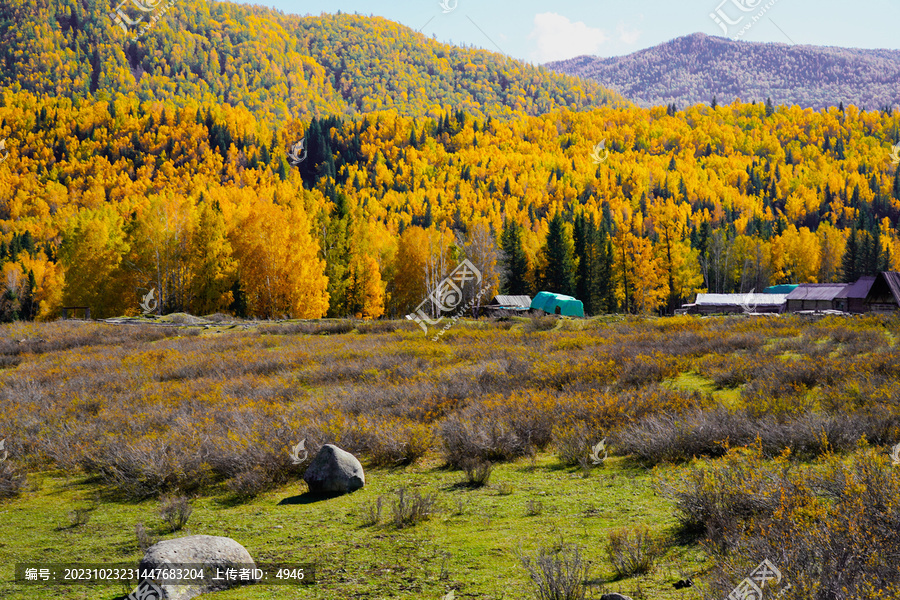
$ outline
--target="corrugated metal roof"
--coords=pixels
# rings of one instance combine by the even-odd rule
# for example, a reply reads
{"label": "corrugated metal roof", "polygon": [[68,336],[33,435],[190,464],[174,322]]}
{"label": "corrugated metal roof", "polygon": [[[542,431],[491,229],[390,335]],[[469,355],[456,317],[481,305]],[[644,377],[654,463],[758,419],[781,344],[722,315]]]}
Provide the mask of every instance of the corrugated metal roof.
{"label": "corrugated metal roof", "polygon": [[508,306],[523,307],[527,308],[530,307],[532,299],[526,295],[496,295],[490,304],[493,305]]}
{"label": "corrugated metal roof", "polygon": [[800,284],[797,288],[787,295],[787,301],[798,300],[812,300],[831,301],[847,287],[847,284],[823,283],[817,284]]}
{"label": "corrugated metal roof", "polygon": [[694,304],[699,305],[727,305],[739,307],[744,306],[752,307],[755,306],[777,306],[785,303],[787,296],[786,294],[770,294],[760,293],[738,294],[721,294],[699,293]]}
{"label": "corrugated metal roof", "polygon": [[835,296],[835,299],[851,298],[862,299],[866,298],[876,278],[875,276],[862,276],[855,282],[846,286],[839,294]]}

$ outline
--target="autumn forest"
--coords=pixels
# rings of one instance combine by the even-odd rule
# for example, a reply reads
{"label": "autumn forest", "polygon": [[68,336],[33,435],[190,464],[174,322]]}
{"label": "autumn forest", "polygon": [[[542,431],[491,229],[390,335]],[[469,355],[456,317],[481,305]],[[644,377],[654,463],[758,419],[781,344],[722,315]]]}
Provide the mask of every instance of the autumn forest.
{"label": "autumn forest", "polygon": [[[891,161],[891,146],[900,139],[900,113],[844,107],[815,111],[761,102],[640,109],[596,84],[556,74],[480,50],[445,46],[390,21],[356,15],[288,16],[265,9],[217,3],[174,7],[146,37],[130,40],[109,25],[104,2],[27,2],[16,0],[0,8],[3,72],[0,94],[0,256],[4,289],[0,310],[3,320],[55,318],[62,306],[89,306],[96,317],[138,313],[140,297],[155,288],[162,312],[229,313],[248,317],[401,316],[422,302],[431,286],[465,257],[478,267],[489,290],[517,294],[548,290],[577,295],[588,312],[668,313],[700,291],[741,292],[781,283],[848,281],[880,269],[900,269],[900,167]],[[304,155],[299,163],[289,155],[302,139]]]}

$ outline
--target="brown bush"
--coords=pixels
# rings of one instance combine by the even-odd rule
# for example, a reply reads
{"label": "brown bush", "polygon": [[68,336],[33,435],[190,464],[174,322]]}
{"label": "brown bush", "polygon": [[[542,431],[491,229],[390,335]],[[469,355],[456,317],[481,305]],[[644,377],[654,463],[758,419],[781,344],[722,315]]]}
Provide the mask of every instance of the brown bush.
{"label": "brown bush", "polygon": [[900,472],[890,464],[886,453],[864,451],[851,462],[835,458],[813,468],[785,470],[783,463],[770,464],[751,457],[745,462],[745,474],[750,482],[723,476],[721,470],[710,480],[691,483],[689,496],[708,496],[714,487],[726,486],[724,496],[734,489],[752,491],[755,484],[763,484],[755,494],[756,499],[779,497],[762,510],[749,510],[732,513],[731,534],[720,544],[709,544],[717,565],[710,575],[710,592],[713,597],[724,597],[761,562],[761,557],[768,557],[785,576],[781,589],[791,585],[787,598],[822,600],[849,598],[872,600],[895,597],[900,585],[900,575],[894,558],[900,539],[900,511],[895,500],[900,494]]}
{"label": "brown bush", "polygon": [[528,454],[529,448],[507,424],[486,421],[482,419],[469,419],[458,416],[451,416],[442,423],[440,433],[443,444],[443,455],[449,465],[460,468],[472,461],[498,461],[511,460]]}
{"label": "brown bush", "polygon": [[537,600],[584,600],[587,596],[587,585],[589,566],[582,556],[581,549],[576,546],[568,546],[560,549],[541,549],[535,557],[524,557],[520,559],[529,576],[533,594]]}
{"label": "brown bush", "polygon": [[636,575],[649,573],[653,568],[657,560],[663,553],[663,545],[651,533],[647,526],[638,526],[633,528],[620,528],[609,532],[606,547],[607,554],[614,569],[617,578],[624,578]]}
{"label": "brown bush", "polygon": [[282,335],[294,335],[298,334],[315,335],[336,335],[350,333],[355,327],[353,321],[347,320],[322,320],[318,321],[314,321],[265,325],[258,328],[259,334]]}
{"label": "brown bush", "polygon": [[24,476],[7,461],[4,461],[0,463],[0,500],[17,496],[20,494],[26,480]]}
{"label": "brown bush", "polygon": [[187,523],[192,512],[192,508],[187,497],[183,496],[163,496],[160,501],[159,514],[163,521],[169,525],[173,533],[182,529]]}
{"label": "brown bush", "polygon": [[437,512],[437,497],[433,494],[423,494],[417,491],[410,491],[407,487],[402,487],[397,490],[397,496],[394,500],[391,508],[394,526],[399,529],[427,520]]}

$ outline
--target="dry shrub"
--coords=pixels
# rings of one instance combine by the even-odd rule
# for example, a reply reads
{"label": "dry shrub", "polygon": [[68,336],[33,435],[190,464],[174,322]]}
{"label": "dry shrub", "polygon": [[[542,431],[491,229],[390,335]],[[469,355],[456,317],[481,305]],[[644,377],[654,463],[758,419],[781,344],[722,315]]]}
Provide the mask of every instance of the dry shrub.
{"label": "dry shrub", "polygon": [[529,333],[548,331],[555,328],[560,317],[553,315],[545,315],[535,314],[525,324],[525,331]]}
{"label": "dry shrub", "polygon": [[881,444],[900,433],[900,416],[887,411],[829,416],[816,413],[805,413],[785,420],[773,415],[758,417],[745,411],[730,411],[724,408],[712,410],[702,410],[676,415],[653,415],[615,432],[612,436],[617,447],[624,453],[647,465],[663,462],[679,462],[702,456],[715,457],[724,455],[729,447],[757,444],[766,456],[776,456],[788,449],[797,458],[812,458],[834,451],[851,451],[864,438]]}
{"label": "dry shrub", "polygon": [[879,354],[867,358],[870,362],[873,373],[886,379],[893,380],[900,378],[900,350],[894,349],[889,352]]}
{"label": "dry shrub", "polygon": [[433,494],[423,494],[417,491],[411,492],[407,487],[402,487],[397,490],[397,496],[392,503],[392,514],[394,526],[399,529],[427,520],[437,512],[437,497]]}
{"label": "dry shrub", "polygon": [[203,317],[204,319],[213,323],[219,323],[228,322],[236,320],[235,318],[226,314],[222,313],[212,313]]}
{"label": "dry shrub", "polygon": [[651,415],[660,414],[679,414],[713,405],[712,398],[703,396],[697,392],[688,393],[664,388],[658,385],[648,385],[642,388],[590,394],[574,394],[560,400],[559,419],[584,422],[597,429],[609,429],[629,424]]}
{"label": "dry shrub", "polygon": [[261,334],[284,335],[294,335],[298,334],[315,335],[335,335],[349,333],[355,328],[353,321],[349,320],[317,320],[292,323],[284,323],[260,326],[257,331]]}
{"label": "dry shrub", "polygon": [[158,540],[152,537],[146,530],[143,524],[139,522],[135,526],[135,533],[139,548],[142,552],[146,552],[150,547],[156,544]]}
{"label": "dry shrub", "polygon": [[525,446],[528,453],[537,450],[544,450],[553,439],[553,426],[559,415],[560,398],[556,395],[548,392],[523,391],[507,395],[493,395],[482,398],[476,407],[471,408],[471,418],[487,419],[505,423]]}
{"label": "dry shrub", "polygon": [[408,421],[388,421],[376,424],[366,421],[363,427],[371,433],[366,444],[366,452],[373,466],[391,466],[410,465],[423,456],[431,449],[434,441],[434,435],[432,426]]}
{"label": "dry shrub", "polygon": [[731,354],[727,355],[709,354],[700,359],[698,369],[700,374],[713,380],[718,388],[730,388],[742,385],[753,379],[754,373],[766,361],[771,362],[773,357],[763,354]]}
{"label": "dry shrub", "polygon": [[356,322],[356,329],[361,334],[378,334],[393,333],[399,331],[414,331],[420,329],[415,322],[403,320],[368,320]]}
{"label": "dry shrub", "polygon": [[556,449],[557,456],[564,465],[572,466],[577,465],[587,469],[591,465],[590,453],[594,444],[598,443],[603,438],[602,431],[584,422],[577,422],[573,424],[555,426],[553,433],[553,443]]}
{"label": "dry shrub", "polygon": [[445,420],[441,426],[440,433],[443,444],[444,457],[448,464],[455,467],[461,467],[471,461],[496,461],[511,460],[528,454],[529,448],[508,425],[476,418],[454,415]]}
{"label": "dry shrub", "polygon": [[252,499],[273,486],[271,480],[269,480],[267,470],[260,467],[251,467],[250,469],[239,472],[225,482],[225,488],[234,496],[236,500],[244,501]]}
{"label": "dry shrub", "polygon": [[525,508],[526,516],[536,516],[540,515],[543,511],[544,506],[542,502],[538,500],[530,499],[526,502]]}
{"label": "dry shrub", "polygon": [[384,500],[383,496],[378,496],[375,500],[368,504],[364,513],[363,526],[373,526],[378,524],[381,520],[383,504]]}
{"label": "dry shrub", "polygon": [[521,561],[529,576],[533,592],[537,600],[582,600],[586,598],[588,573],[589,567],[577,545],[557,550],[542,548],[534,558],[522,557]]}
{"label": "dry shrub", "polygon": [[782,492],[800,493],[790,481],[789,475],[792,465],[784,461],[765,463],[760,450],[738,449],[729,452],[725,457],[712,462],[695,463],[683,470],[660,477],[656,483],[659,492],[673,500],[681,525],[685,532],[701,534],[718,550],[724,551],[739,533],[746,520],[756,517],[768,517],[781,507]]}
{"label": "dry shrub", "polygon": [[[741,495],[765,505],[733,512],[731,532],[720,544],[708,544],[717,565],[709,577],[711,597],[724,597],[767,556],[786,577],[780,586],[791,583],[790,598],[824,600],[847,598],[866,600],[897,597],[900,586],[900,571],[896,566],[896,550],[900,544],[900,507],[896,501],[900,494],[900,470],[891,464],[887,453],[864,450],[850,461],[833,457],[819,465],[788,471],[783,463],[762,461],[758,455],[745,455],[741,472],[751,481],[745,482],[722,473],[719,467],[707,481],[694,477],[681,491],[689,496],[706,497],[718,486],[726,489],[719,496]],[[761,486],[754,494],[753,484]]]}
{"label": "dry shrub", "polygon": [[472,488],[478,488],[483,487],[488,484],[492,471],[492,463],[475,459],[471,459],[464,462],[461,466],[465,474],[465,478],[463,485]]}
{"label": "dry shrub", "polygon": [[738,445],[749,442],[750,430],[746,417],[723,408],[710,411],[693,411],[678,415],[663,414],[647,416],[639,422],[616,431],[612,436],[615,444],[620,451],[645,464],[656,464],[660,462],[676,462],[702,456],[720,456],[724,454],[729,444]]}
{"label": "dry shrub", "polygon": [[21,475],[7,460],[0,463],[0,500],[17,496],[20,494],[26,480],[25,476]]}
{"label": "dry shrub", "polygon": [[[227,489],[239,499],[250,499],[263,492],[283,484],[297,476],[322,445],[318,440],[327,439],[318,426],[310,425],[302,429],[282,415],[278,414],[274,406],[266,409],[219,411],[216,415],[218,430],[203,445],[205,460],[216,480],[225,480]],[[290,455],[290,449],[301,440],[305,439],[306,459],[302,465],[295,465]]]}
{"label": "dry shrub", "polygon": [[676,375],[681,371],[680,363],[677,359],[666,356],[659,352],[649,355],[639,355],[627,362],[620,375],[618,382],[619,386],[642,387],[651,383],[656,383]]}
{"label": "dry shrub", "polygon": [[40,354],[52,352],[59,352],[76,348],[95,346],[133,347],[169,337],[198,335],[198,331],[180,331],[175,328],[151,325],[115,325],[103,323],[68,321],[58,321],[47,323],[41,323],[38,329],[33,323],[22,322],[6,325],[3,329],[5,335],[0,338],[0,355],[9,357],[24,354]]}
{"label": "dry shrub", "polygon": [[648,527],[642,525],[631,529],[621,528],[609,532],[606,548],[607,553],[615,571],[617,578],[625,578],[634,575],[650,573],[656,561],[663,554],[663,545],[651,533]]}
{"label": "dry shrub", "polygon": [[87,524],[90,520],[92,512],[96,509],[95,505],[90,507],[77,507],[67,513],[70,528],[76,528]]}
{"label": "dry shrub", "polygon": [[9,368],[13,368],[19,365],[22,361],[21,357],[16,356],[0,355],[0,369]]}
{"label": "dry shrub", "polygon": [[192,508],[187,497],[183,496],[163,496],[160,500],[159,512],[161,519],[171,527],[173,533],[182,529],[187,523],[192,512]]}
{"label": "dry shrub", "polygon": [[144,438],[131,443],[125,438],[117,438],[109,441],[89,456],[81,456],[81,465],[88,473],[94,473],[114,491],[129,499],[141,499],[158,496],[164,492],[176,490],[187,491],[199,489],[210,482],[210,473],[201,459],[197,448],[171,446],[163,441]]}
{"label": "dry shrub", "polygon": [[623,366],[613,358],[607,355],[600,355],[590,350],[580,351],[563,351],[561,356],[553,357],[547,357],[539,363],[533,366],[533,378],[536,385],[542,388],[568,392],[584,392],[607,388],[616,381]]}

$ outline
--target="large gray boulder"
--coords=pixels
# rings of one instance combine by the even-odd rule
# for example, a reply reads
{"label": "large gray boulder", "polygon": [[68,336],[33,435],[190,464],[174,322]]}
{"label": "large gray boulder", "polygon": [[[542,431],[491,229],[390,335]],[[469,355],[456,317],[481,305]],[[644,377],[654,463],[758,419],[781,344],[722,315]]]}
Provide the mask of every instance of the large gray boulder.
{"label": "large gray boulder", "polygon": [[[178,581],[169,579],[154,579],[153,584],[163,591],[160,600],[189,600],[201,594],[222,590],[255,582],[252,571],[256,568],[254,560],[243,546],[231,538],[205,535],[196,535],[176,539],[161,541],[148,549],[139,564],[140,571],[155,569],[191,571],[205,570],[204,578]],[[224,577],[225,569],[236,569],[235,576],[228,578]],[[217,573],[223,573],[223,579],[219,581],[214,580]]]}
{"label": "large gray boulder", "polygon": [[318,494],[337,494],[351,492],[364,486],[365,482],[364,471],[358,459],[351,454],[331,444],[325,444],[318,452],[311,462],[304,475],[304,479],[308,484],[310,492]]}
{"label": "large gray boulder", "polygon": [[633,600],[629,597],[618,593],[609,593],[601,596],[601,600]]}

